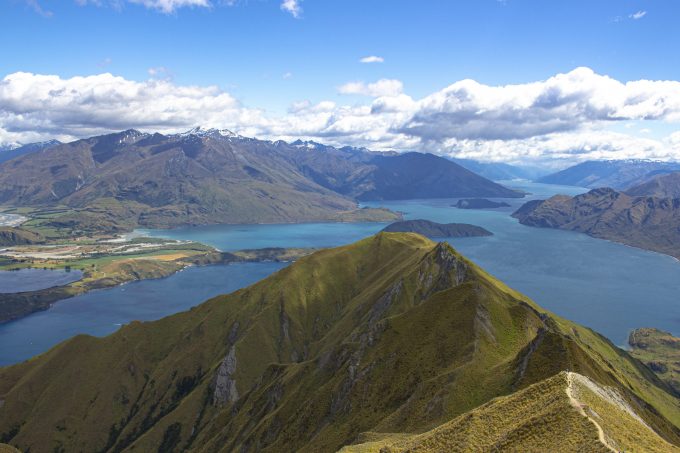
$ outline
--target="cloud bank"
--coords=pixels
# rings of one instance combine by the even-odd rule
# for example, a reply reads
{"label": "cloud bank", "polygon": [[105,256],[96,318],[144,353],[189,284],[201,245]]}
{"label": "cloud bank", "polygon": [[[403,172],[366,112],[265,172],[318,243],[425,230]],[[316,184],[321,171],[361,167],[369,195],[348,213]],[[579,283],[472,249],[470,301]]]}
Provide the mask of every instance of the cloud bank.
{"label": "cloud bank", "polygon": [[[138,82],[108,74],[68,78],[19,72],[7,76],[0,81],[0,142],[19,141],[25,142],[50,138],[70,139],[130,128],[152,131],[177,132],[197,125],[232,129],[244,135],[287,140],[301,137],[338,145],[365,146],[376,149],[419,150],[486,160],[522,161],[577,160],[609,158],[647,158],[680,160],[680,82],[643,80],[623,82],[596,73],[588,68],[579,68],[541,81],[515,85],[491,86],[463,79],[420,99],[415,99],[405,93],[403,82],[393,79],[383,79],[373,82],[354,81],[338,87],[338,93],[367,96],[365,103],[341,105],[328,101],[317,103],[303,100],[292,105],[286,115],[273,116],[260,109],[243,105],[227,92],[215,86],[195,86],[177,85],[167,78]],[[648,134],[611,131],[615,126],[630,123],[661,122],[679,130],[664,138],[650,138]]]}

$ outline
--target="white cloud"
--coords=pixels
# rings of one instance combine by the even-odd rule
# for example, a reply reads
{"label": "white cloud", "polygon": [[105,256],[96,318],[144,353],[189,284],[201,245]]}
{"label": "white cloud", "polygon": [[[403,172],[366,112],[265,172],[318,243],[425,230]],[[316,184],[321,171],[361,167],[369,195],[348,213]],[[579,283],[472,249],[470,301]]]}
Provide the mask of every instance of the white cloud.
{"label": "white cloud", "polygon": [[680,146],[673,146],[669,138],[662,140],[642,138],[615,132],[599,130],[582,130],[575,132],[555,133],[523,139],[501,140],[468,140],[448,139],[437,147],[439,153],[464,158],[513,163],[525,163],[530,162],[556,166],[563,166],[569,163],[587,160],[640,158],[663,160],[680,160]]}
{"label": "white cloud", "polygon": [[209,8],[213,6],[210,0],[75,0],[79,5],[84,6],[90,4],[100,6],[107,4],[117,9],[122,8],[122,3],[125,2],[141,5],[149,9],[154,9],[166,14],[170,14],[181,8],[188,7],[196,7]]}
{"label": "white cloud", "polygon": [[302,8],[300,4],[302,0],[283,0],[280,6],[282,10],[290,13],[294,18],[299,18],[302,13]]}
{"label": "white cloud", "polygon": [[[227,92],[216,86],[182,86],[165,77],[138,82],[107,74],[68,78],[19,72],[0,79],[0,142],[24,142],[57,138],[65,140],[130,128],[167,133],[182,131],[197,125],[231,129],[241,134],[268,139],[312,139],[336,145],[364,146],[375,149],[419,150],[485,160],[526,161],[575,161],[591,158],[652,158],[680,160],[680,82],[641,80],[623,83],[584,67],[540,81],[516,85],[490,86],[470,80],[462,80],[420,99],[415,99],[403,92],[403,85],[399,80],[383,79],[372,83],[354,82],[338,88],[341,93],[366,95],[370,98],[353,105],[343,105],[330,101],[312,102],[308,100],[293,103],[286,114],[277,116],[242,104]],[[665,138],[641,132],[646,127],[656,131],[658,122],[678,125],[677,131]]]}
{"label": "white cloud", "polygon": [[359,81],[347,83],[337,88],[340,94],[355,94],[372,97],[393,96],[397,96],[403,92],[403,84],[401,81],[394,79],[381,79],[373,83],[367,83]]}
{"label": "white cloud", "polygon": [[152,67],[147,70],[149,76],[153,79],[159,79],[172,80],[173,76],[170,70],[162,65],[157,67]]}
{"label": "white cloud", "polygon": [[515,85],[489,86],[470,80],[460,81],[419,101],[419,109],[402,129],[403,133],[420,137],[425,140],[441,141],[448,138],[471,139],[520,139],[560,132],[574,131],[587,124],[613,122],[628,120],[659,120],[680,121],[680,81],[653,81],[643,80],[624,83],[595,73],[590,68],[578,68],[566,74],[559,74],[544,81]]}
{"label": "white cloud", "polygon": [[382,63],[384,62],[384,58],[379,56],[368,56],[361,58],[359,61],[366,64],[373,63]]}
{"label": "white cloud", "polygon": [[641,10],[629,15],[629,18],[634,20],[638,20],[641,19],[646,16],[647,12],[648,11]]}
{"label": "white cloud", "polygon": [[26,73],[13,73],[0,81],[0,127],[8,131],[79,137],[118,129],[137,128],[165,131],[180,129],[197,123],[217,125],[238,124],[257,114],[255,110],[245,109],[230,95],[213,86],[178,86],[167,80],[131,81],[107,73],[98,75],[65,79],[55,76]]}
{"label": "white cloud", "polygon": [[293,73],[291,72],[286,72],[282,74],[282,78],[285,80],[291,79],[293,77]]}
{"label": "white cloud", "polygon": [[50,17],[54,14],[51,11],[44,9],[41,5],[38,0],[25,0],[26,4],[38,14],[43,16],[46,17]]}

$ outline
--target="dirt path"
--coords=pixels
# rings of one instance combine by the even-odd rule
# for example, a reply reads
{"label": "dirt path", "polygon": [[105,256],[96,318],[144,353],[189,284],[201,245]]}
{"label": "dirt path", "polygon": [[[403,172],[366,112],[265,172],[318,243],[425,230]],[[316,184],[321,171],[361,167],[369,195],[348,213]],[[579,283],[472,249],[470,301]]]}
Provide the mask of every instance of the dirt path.
{"label": "dirt path", "polygon": [[567,374],[567,383],[566,392],[570,402],[579,412],[583,416],[592,422],[595,426],[598,432],[598,437],[600,442],[607,448],[613,452],[616,453],[619,451],[611,445],[608,441],[601,426],[595,419],[588,415],[584,409],[583,405],[575,398],[573,394],[573,390],[574,380],[573,373],[569,372]]}

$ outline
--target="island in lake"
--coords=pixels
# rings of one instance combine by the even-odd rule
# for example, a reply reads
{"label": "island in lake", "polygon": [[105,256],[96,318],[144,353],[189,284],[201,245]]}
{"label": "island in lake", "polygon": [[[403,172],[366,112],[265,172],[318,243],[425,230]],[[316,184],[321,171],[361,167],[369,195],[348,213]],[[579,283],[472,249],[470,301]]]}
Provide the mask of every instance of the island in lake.
{"label": "island in lake", "polygon": [[494,235],[490,231],[475,225],[456,223],[443,224],[421,219],[395,222],[391,224],[381,231],[388,232],[408,232],[417,233],[430,238],[478,237]]}
{"label": "island in lake", "polygon": [[453,206],[460,209],[491,209],[505,207],[510,207],[510,205],[504,202],[496,202],[491,200],[480,198],[476,198],[472,199],[461,199]]}

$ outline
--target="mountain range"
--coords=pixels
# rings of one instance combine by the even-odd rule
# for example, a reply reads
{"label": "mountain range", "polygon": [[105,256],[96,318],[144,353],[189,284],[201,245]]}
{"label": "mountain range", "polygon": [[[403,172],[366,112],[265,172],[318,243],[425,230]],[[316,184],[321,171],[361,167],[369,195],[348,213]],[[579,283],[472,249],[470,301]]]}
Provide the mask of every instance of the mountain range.
{"label": "mountain range", "polygon": [[468,169],[484,177],[494,181],[501,181],[521,179],[528,180],[534,180],[543,176],[550,172],[545,169],[537,166],[524,166],[513,165],[501,162],[483,162],[471,159],[453,158],[451,160]]}
{"label": "mountain range", "polygon": [[573,197],[562,195],[554,196],[546,200],[536,200],[528,202],[513,214],[521,223],[529,226],[555,228],[582,232],[594,237],[610,240],[670,255],[680,259],[680,199],[660,198],[649,196],[633,196],[608,188],[601,188]]}
{"label": "mountain range", "polygon": [[536,182],[548,184],[552,184],[593,188],[608,187],[621,190],[630,188],[648,181],[657,176],[673,172],[680,171],[680,163],[642,160],[604,160],[600,161],[589,161],[581,163],[560,171],[537,179]]}
{"label": "mountain range", "polygon": [[632,187],[626,190],[626,193],[632,196],[651,196],[661,198],[680,198],[680,172],[675,172],[654,177],[654,178],[644,183]]}
{"label": "mountain range", "polygon": [[680,416],[677,394],[649,368],[596,333],[554,315],[498,281],[444,243],[436,243],[413,233],[381,233],[353,244],[314,253],[254,285],[155,322],[132,322],[104,339],[79,335],[28,361],[0,370],[0,441],[30,452],[72,451],[315,452],[371,452],[498,451],[678,451]]}
{"label": "mountain range", "polygon": [[0,163],[1,163],[26,155],[42,151],[53,147],[62,144],[59,140],[49,140],[48,141],[38,142],[22,145],[11,146],[4,149],[0,148]]}
{"label": "mountain range", "polygon": [[376,153],[360,148],[335,148],[312,142],[274,142],[242,137],[227,131],[197,129],[175,135],[149,134],[134,130],[94,137],[52,147],[42,152],[34,152],[0,164],[0,204],[27,207],[64,206],[73,210],[53,220],[54,227],[86,229],[106,225],[111,229],[129,229],[137,226],[166,227],[189,224],[228,223],[275,223],[331,220],[394,220],[398,216],[385,210],[357,209],[357,201],[475,196],[518,197],[523,195],[477,175],[446,159],[429,154],[415,153]]}

